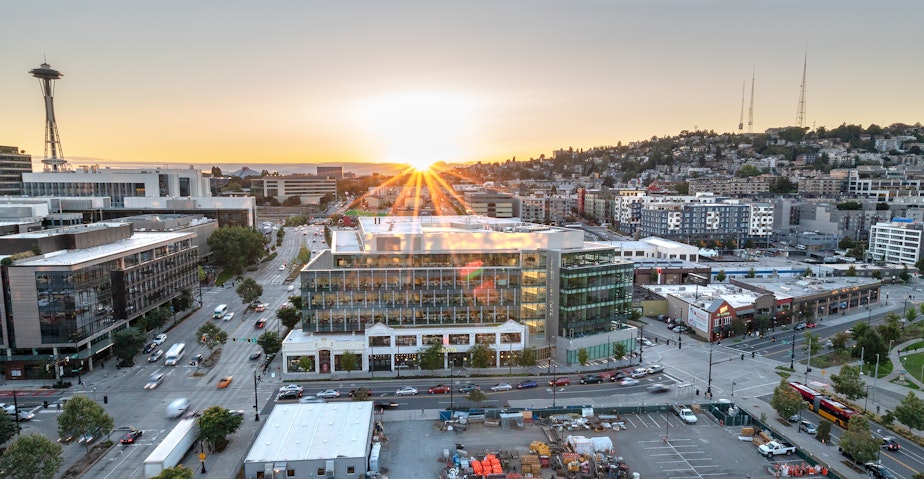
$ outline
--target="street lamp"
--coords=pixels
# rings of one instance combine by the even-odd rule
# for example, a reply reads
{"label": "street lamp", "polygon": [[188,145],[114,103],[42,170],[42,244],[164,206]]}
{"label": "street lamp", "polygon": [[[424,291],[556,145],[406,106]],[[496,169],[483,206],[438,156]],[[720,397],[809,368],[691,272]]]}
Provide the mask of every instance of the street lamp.
{"label": "street lamp", "polygon": [[454,410],[453,409],[453,365],[454,367],[452,355],[450,353],[449,366],[450,380],[449,384],[450,394],[450,411]]}
{"label": "street lamp", "polygon": [[206,469],[205,462],[206,456],[204,452],[204,444],[202,439],[200,439],[200,452],[199,457],[201,465],[201,473],[205,474],[207,472]]}
{"label": "street lamp", "polygon": [[712,398],[711,383],[711,377],[712,369],[713,361],[712,363],[713,351],[713,347],[714,343],[710,339],[709,363],[707,384],[707,388],[705,394],[707,398]]}
{"label": "street lamp", "polygon": [[[254,385],[254,390],[255,402],[254,406],[255,412],[255,421],[259,421],[258,397],[257,382],[258,382],[256,370],[255,369],[253,373]],[[204,462],[203,464],[203,471],[204,469]]]}
{"label": "street lamp", "polygon": [[556,407],[556,388],[557,378],[555,377],[555,373],[554,364],[551,357],[549,359],[549,366],[552,372],[553,379],[552,380],[553,403],[553,408]]}
{"label": "street lamp", "polygon": [[796,330],[793,326],[792,337],[791,359],[790,369],[794,369],[795,348],[796,338]]}

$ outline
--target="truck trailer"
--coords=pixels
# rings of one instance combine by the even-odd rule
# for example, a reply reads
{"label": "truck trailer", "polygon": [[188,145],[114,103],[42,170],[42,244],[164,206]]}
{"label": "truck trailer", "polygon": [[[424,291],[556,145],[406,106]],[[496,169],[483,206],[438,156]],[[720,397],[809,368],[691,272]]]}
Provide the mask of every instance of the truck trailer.
{"label": "truck trailer", "polygon": [[160,474],[164,469],[176,466],[182,459],[195,442],[199,432],[198,424],[196,419],[181,419],[177,425],[161,442],[144,461],[144,478],[151,478]]}

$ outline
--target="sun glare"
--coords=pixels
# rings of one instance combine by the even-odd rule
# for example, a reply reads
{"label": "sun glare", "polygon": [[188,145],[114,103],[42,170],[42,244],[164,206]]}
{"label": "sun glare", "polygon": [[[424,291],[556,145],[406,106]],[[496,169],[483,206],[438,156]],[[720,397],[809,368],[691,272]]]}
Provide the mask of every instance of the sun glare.
{"label": "sun glare", "polygon": [[427,171],[433,163],[440,161],[452,161],[464,159],[467,152],[466,143],[472,121],[471,102],[460,96],[448,94],[426,93],[400,93],[364,102],[361,106],[361,117],[373,135],[379,137],[384,150],[381,155],[382,161],[407,164],[419,171]]}

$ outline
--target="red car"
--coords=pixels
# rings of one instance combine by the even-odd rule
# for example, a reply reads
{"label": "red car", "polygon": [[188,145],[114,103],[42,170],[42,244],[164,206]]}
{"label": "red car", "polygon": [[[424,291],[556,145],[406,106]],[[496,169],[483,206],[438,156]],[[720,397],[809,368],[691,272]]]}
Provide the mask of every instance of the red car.
{"label": "red car", "polygon": [[139,437],[143,434],[143,430],[136,430],[132,429],[124,434],[120,441],[121,444],[134,444]]}
{"label": "red car", "polygon": [[813,328],[817,327],[817,323],[811,322],[810,322],[806,324],[805,327],[810,329]]}
{"label": "red car", "polygon": [[551,380],[548,382],[549,386],[566,386],[570,384],[570,379],[569,379],[565,377],[561,377],[554,380]]}
{"label": "red car", "polygon": [[432,387],[431,386],[428,390],[428,394],[448,394],[450,391],[450,386],[442,385],[443,384]]}

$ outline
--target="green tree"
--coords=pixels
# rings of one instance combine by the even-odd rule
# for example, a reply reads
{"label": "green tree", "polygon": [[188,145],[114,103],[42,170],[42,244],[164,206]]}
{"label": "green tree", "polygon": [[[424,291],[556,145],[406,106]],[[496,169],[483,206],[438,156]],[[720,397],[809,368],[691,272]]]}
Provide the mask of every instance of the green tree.
{"label": "green tree", "polygon": [[742,318],[736,316],[736,317],[732,319],[731,326],[734,334],[738,336],[744,335],[747,330],[748,326],[746,321]]}
{"label": "green tree", "polygon": [[208,348],[211,351],[220,344],[226,344],[228,336],[227,333],[212,322],[206,322],[197,330],[196,335],[197,343],[201,344]]}
{"label": "green tree", "polygon": [[869,424],[867,418],[861,415],[855,415],[849,421],[847,431],[842,435],[839,446],[843,450],[859,462],[865,463],[874,461],[877,455],[880,444],[880,440],[872,435],[869,429]]}
{"label": "green tree", "polygon": [[918,316],[918,312],[914,307],[910,307],[905,313],[905,320],[909,323],[914,322]]}
{"label": "green tree", "polygon": [[924,429],[924,403],[913,391],[909,391],[908,393],[896,407],[893,414],[898,421],[910,428],[919,430]]}
{"label": "green tree", "polygon": [[835,334],[831,339],[832,343],[832,347],[836,352],[846,351],[848,342],[850,339],[850,335],[843,331]]}
{"label": "green tree", "polygon": [[488,344],[480,343],[471,347],[468,352],[469,366],[473,368],[487,368],[496,366],[495,357],[495,352]]}
{"label": "green tree", "polygon": [[812,356],[817,356],[818,352],[820,349],[820,339],[819,335],[808,332],[805,332],[804,336],[806,340],[805,343],[805,350]]}
{"label": "green tree", "polygon": [[479,389],[474,389],[467,394],[467,399],[477,404],[487,399],[487,395]]}
{"label": "green tree", "polygon": [[816,439],[824,443],[829,442],[831,437],[831,421],[820,421],[816,433]]}
{"label": "green tree", "polygon": [[582,366],[586,365],[589,359],[589,354],[586,349],[587,348],[580,348],[578,351],[578,361]]}
{"label": "green tree", "polygon": [[10,416],[5,414],[0,414],[0,436],[0,444],[6,443],[9,440],[15,435],[16,431],[16,424]]}
{"label": "green tree", "polygon": [[875,270],[871,273],[871,277],[877,280],[879,280],[881,281],[883,277],[881,271],[877,270]]}
{"label": "green tree", "polygon": [[13,442],[9,446],[0,458],[0,476],[9,479],[53,479],[63,464],[62,457],[62,449],[60,445],[39,434],[28,434],[19,437]]}
{"label": "green tree", "polygon": [[158,475],[153,477],[152,479],[194,479],[194,472],[190,469],[182,465],[179,465],[174,467],[163,469]]}
{"label": "green tree", "polygon": [[442,345],[438,342],[434,342],[423,351],[419,355],[420,362],[419,365],[421,369],[430,371],[443,368],[443,350]]}
{"label": "green tree", "polygon": [[909,274],[907,265],[903,265],[903,269],[901,273],[899,273],[898,277],[902,282],[907,283],[910,279],[910,274]]}
{"label": "green tree", "polygon": [[720,283],[724,282],[725,281],[727,277],[724,269],[721,269],[716,275],[716,281]]}
{"label": "green tree", "polygon": [[133,360],[134,356],[140,352],[144,346],[146,341],[146,335],[138,329],[133,327],[129,327],[113,333],[113,354],[120,360],[120,364],[129,366],[134,364]]}
{"label": "green tree", "polygon": [[523,367],[535,367],[538,363],[538,353],[534,347],[526,347],[517,355],[516,362],[517,365]]}
{"label": "green tree", "polygon": [[359,361],[359,359],[356,354],[349,350],[343,352],[340,357],[340,369],[349,373],[352,371],[357,369]]}
{"label": "green tree", "polygon": [[298,295],[288,296],[288,301],[292,304],[292,308],[293,308],[297,311],[301,311],[303,308],[303,300],[302,296]]}
{"label": "green tree", "polygon": [[147,312],[139,321],[138,326],[143,329],[149,331],[160,329],[166,324],[173,314],[169,307],[160,307]]}
{"label": "green tree", "polygon": [[851,265],[848,269],[845,274],[848,277],[856,277],[857,275],[857,270],[855,266]]}
{"label": "green tree", "polygon": [[184,311],[188,310],[192,305],[194,301],[192,290],[188,288],[186,288],[181,291],[181,294],[172,300],[173,312]]}
{"label": "green tree", "polygon": [[864,397],[867,395],[865,384],[860,378],[860,371],[859,367],[846,365],[841,368],[840,374],[831,374],[831,381],[833,382],[834,390],[838,393],[852,400]]}
{"label": "green tree", "polygon": [[774,390],[771,400],[771,407],[778,412],[779,417],[788,418],[799,413],[802,407],[802,399],[799,393],[791,387],[787,379],[783,378],[778,386]]}
{"label": "green tree", "polygon": [[231,227],[223,227],[213,232],[207,241],[213,256],[214,262],[234,275],[241,273],[245,266],[256,263],[263,253],[264,238],[262,234],[249,228],[235,226]]}
{"label": "green tree", "polygon": [[613,357],[617,360],[621,360],[625,358],[627,351],[626,346],[623,342],[613,343],[612,349],[613,347]]}
{"label": "green tree", "polygon": [[247,277],[241,281],[235,290],[245,305],[249,305],[263,294],[263,287],[250,277]]}
{"label": "green tree", "polygon": [[300,320],[300,316],[298,312],[295,308],[282,308],[276,311],[276,315],[284,326],[289,330],[291,330],[297,325]]}
{"label": "green tree", "polygon": [[307,356],[301,356],[298,362],[298,366],[300,370],[309,373],[314,371],[314,357],[305,355]]}
{"label": "green tree", "polygon": [[[900,321],[897,315],[893,313],[889,313],[886,317],[883,323],[879,324],[875,328],[877,332],[882,339],[883,342],[891,342],[900,340],[902,334]],[[913,307],[910,311],[914,311]]]}
{"label": "green tree", "polygon": [[281,350],[282,341],[278,333],[271,331],[267,331],[260,335],[257,341],[266,355],[270,355],[275,354]]}
{"label": "green tree", "polygon": [[[112,431],[114,422],[112,417],[107,414],[99,404],[80,394],[76,394],[66,402],[62,412],[57,418],[59,437],[74,437],[94,433],[98,428],[105,436]],[[88,452],[89,444],[85,443]]]}
{"label": "green tree", "polygon": [[243,422],[243,417],[219,406],[213,406],[204,410],[202,414],[197,421],[200,429],[199,438],[213,450],[221,449],[228,443],[227,436],[237,431]]}

